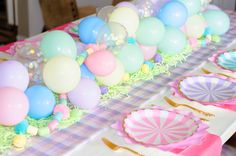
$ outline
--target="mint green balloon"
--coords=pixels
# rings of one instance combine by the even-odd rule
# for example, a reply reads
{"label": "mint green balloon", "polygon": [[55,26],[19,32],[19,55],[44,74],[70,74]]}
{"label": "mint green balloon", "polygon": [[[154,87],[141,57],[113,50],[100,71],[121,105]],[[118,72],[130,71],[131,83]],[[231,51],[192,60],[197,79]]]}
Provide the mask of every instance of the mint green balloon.
{"label": "mint green balloon", "polygon": [[40,44],[40,49],[44,57],[44,58],[49,59],[59,55],[63,55],[73,58],[71,59],[75,59],[77,54],[77,49],[76,44],[72,37],[70,35],[63,31],[55,30],[57,31],[52,31],[45,34]]}
{"label": "mint green balloon", "polygon": [[222,11],[220,10],[209,10],[207,11],[203,14],[207,22],[208,28],[210,29],[210,33],[214,35],[222,35],[224,34],[229,30],[230,26],[230,20],[228,15]]}
{"label": "mint green balloon", "polygon": [[165,28],[163,23],[158,19],[155,17],[145,17],[147,18],[143,18],[140,22],[139,27],[136,33],[136,37],[138,42],[144,45],[150,46],[154,46],[158,44],[161,40],[163,37],[165,32]]}
{"label": "mint green balloon", "polygon": [[184,33],[177,28],[171,27],[167,27],[166,30],[165,34],[162,40],[158,45],[159,49],[162,53],[164,53],[168,55],[174,55],[180,52],[186,47],[187,41],[187,40]]}
{"label": "mint green balloon", "polygon": [[181,2],[185,5],[188,11],[188,15],[191,16],[198,13],[200,11],[201,7],[201,0],[178,0]]}
{"label": "mint green balloon", "polygon": [[133,73],[139,71],[144,61],[144,57],[143,54],[138,45],[134,44],[125,44],[118,52],[118,58],[122,63],[124,66],[126,72],[129,73]]}

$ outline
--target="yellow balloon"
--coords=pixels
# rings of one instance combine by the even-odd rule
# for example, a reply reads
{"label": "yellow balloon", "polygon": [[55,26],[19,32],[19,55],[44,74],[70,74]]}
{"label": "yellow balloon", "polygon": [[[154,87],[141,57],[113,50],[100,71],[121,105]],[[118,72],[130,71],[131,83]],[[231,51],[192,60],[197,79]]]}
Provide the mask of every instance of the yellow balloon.
{"label": "yellow balloon", "polygon": [[194,38],[198,38],[202,37],[202,36],[204,33],[206,26],[206,22],[203,16],[199,15],[195,15],[190,17],[189,17],[187,21],[185,26],[186,34],[187,36],[191,38],[191,37]]}
{"label": "yellow balloon", "polygon": [[129,36],[134,37],[139,25],[139,17],[137,13],[133,10],[127,7],[118,7],[120,8],[116,8],[111,14],[109,20],[109,22],[114,22],[118,23],[122,25],[126,28],[127,31]]}
{"label": "yellow balloon", "polygon": [[125,73],[124,67],[122,63],[117,58],[116,61],[116,67],[114,71],[110,74],[106,76],[100,77],[102,76],[96,76],[97,80],[103,84],[107,86],[112,86],[117,84],[122,81],[123,76]]}
{"label": "yellow balloon", "polygon": [[57,93],[66,93],[72,90],[76,87],[80,80],[81,75],[80,68],[79,64],[76,61],[69,57],[65,56],[56,56],[48,61],[44,67],[43,72],[43,79],[47,87],[51,89],[53,91]]}

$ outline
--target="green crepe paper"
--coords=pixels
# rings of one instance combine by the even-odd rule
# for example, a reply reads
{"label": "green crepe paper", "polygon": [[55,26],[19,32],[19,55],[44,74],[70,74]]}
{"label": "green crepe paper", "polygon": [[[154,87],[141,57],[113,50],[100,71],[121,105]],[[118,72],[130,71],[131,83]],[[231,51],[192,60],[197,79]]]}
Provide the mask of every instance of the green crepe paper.
{"label": "green crepe paper", "polygon": [[[3,155],[8,149],[12,148],[12,144],[13,140],[16,135],[14,130],[14,126],[12,127],[10,127],[0,126],[0,155]],[[70,113],[70,118],[66,120],[61,121],[59,125],[59,129],[66,128],[80,120],[83,116],[85,111],[74,108],[76,109],[72,109]],[[46,127],[51,120],[52,122],[52,116],[49,117],[45,119],[38,120],[34,120],[34,119],[28,117],[27,120],[29,121],[30,125],[40,128]],[[31,135],[27,134],[26,133],[27,138],[31,137]],[[30,143],[29,141],[28,143]]]}

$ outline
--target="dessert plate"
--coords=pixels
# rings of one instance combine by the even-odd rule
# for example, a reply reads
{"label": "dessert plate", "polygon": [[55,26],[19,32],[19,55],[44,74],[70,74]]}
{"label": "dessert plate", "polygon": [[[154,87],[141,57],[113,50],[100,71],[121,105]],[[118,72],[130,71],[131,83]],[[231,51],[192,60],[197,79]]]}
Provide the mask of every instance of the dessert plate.
{"label": "dessert plate", "polygon": [[124,130],[127,134],[129,137],[142,144],[154,146],[164,145],[176,143],[182,141],[191,136],[196,132],[198,128],[198,124],[194,119],[189,116],[184,116],[186,115],[175,113],[177,112],[172,112],[164,110],[154,109],[147,109],[143,110],[140,110],[133,112],[127,116],[124,120]]}
{"label": "dessert plate", "polygon": [[180,81],[178,86],[179,90],[182,94],[184,96],[188,99],[193,100],[199,102],[205,102],[209,103],[218,102],[224,101],[236,98],[236,83],[229,80],[220,78],[220,77],[200,76],[189,76],[191,77],[187,77]]}
{"label": "dessert plate", "polygon": [[228,70],[235,72],[236,72],[236,52],[232,51],[231,52],[227,52],[220,54],[217,58],[217,63],[219,67],[220,65],[220,67],[225,69]]}

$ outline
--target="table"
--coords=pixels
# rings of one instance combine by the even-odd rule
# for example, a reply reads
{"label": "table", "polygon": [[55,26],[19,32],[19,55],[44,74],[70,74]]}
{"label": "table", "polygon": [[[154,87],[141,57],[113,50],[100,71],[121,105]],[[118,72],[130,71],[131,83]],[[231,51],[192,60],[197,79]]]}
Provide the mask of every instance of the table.
{"label": "table", "polygon": [[[199,72],[198,69],[199,65],[203,63],[218,49],[223,49],[230,48],[236,34],[236,13],[232,12],[228,12],[230,15],[231,21],[231,27],[228,33],[222,37],[222,40],[220,44],[210,45],[208,47],[199,49],[190,56],[188,58],[185,63],[181,64],[175,68],[171,69],[171,75],[161,75],[157,76],[152,80],[138,83],[134,85],[127,96],[123,96],[119,99],[112,99],[107,102],[109,103],[106,107],[100,106],[87,115],[77,123],[66,129],[61,130],[54,133],[49,138],[44,138],[36,137],[32,139],[32,146],[28,147],[25,151],[18,153],[12,152],[13,155],[31,156],[68,155],[77,155],[90,156],[94,155],[98,156],[123,155],[129,155],[122,152],[115,153],[102,144],[100,138],[104,136],[119,144],[127,145],[109,126],[120,118],[123,113],[127,113],[140,107],[145,107],[152,103],[158,103],[164,106],[169,107],[162,99],[162,95],[169,95],[169,89],[166,84],[172,81],[178,77],[191,71],[195,72]],[[209,132],[216,134],[221,137],[223,143],[229,139],[236,130],[236,113],[211,106],[203,106],[194,102],[193,105],[197,105],[198,108],[214,113],[217,116],[209,122],[210,127]],[[145,148],[138,145],[129,145],[133,148],[147,155],[171,155],[173,154],[163,152],[159,150],[150,148]],[[185,100],[180,102],[186,102]]]}

